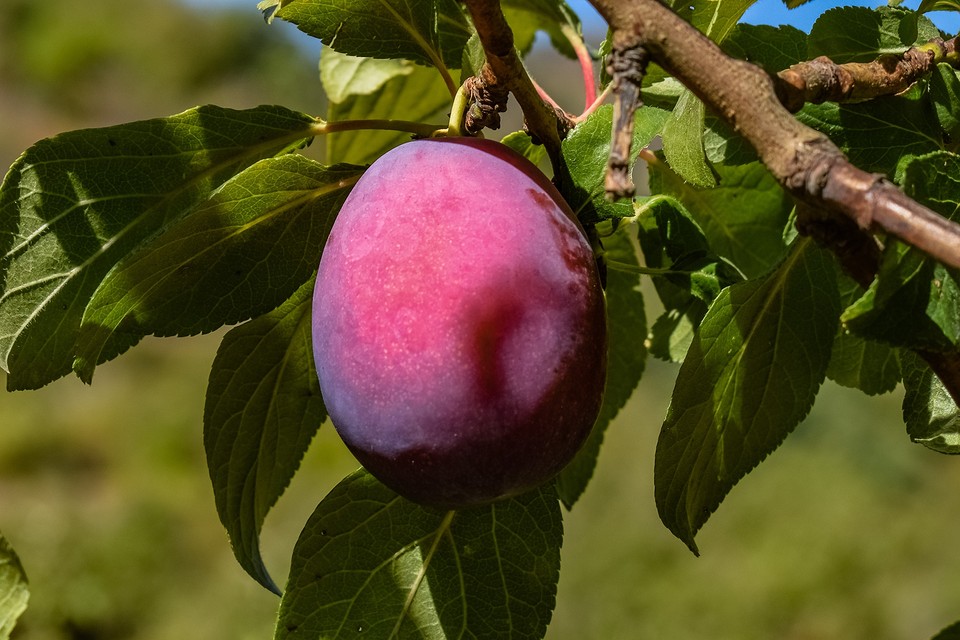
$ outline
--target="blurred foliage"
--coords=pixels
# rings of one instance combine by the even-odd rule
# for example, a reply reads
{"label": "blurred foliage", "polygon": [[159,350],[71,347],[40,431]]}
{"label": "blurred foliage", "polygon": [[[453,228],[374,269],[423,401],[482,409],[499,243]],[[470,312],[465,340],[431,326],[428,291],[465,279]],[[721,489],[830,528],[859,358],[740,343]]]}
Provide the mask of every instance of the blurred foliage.
{"label": "blurred foliage", "polygon": [[168,0],[143,3],[118,0],[75,2],[68,0],[5,0],[0,16],[0,165],[9,166],[18,153],[39,138],[72,128],[107,125],[142,118],[169,115],[200,104],[215,103],[237,108],[276,103],[317,115],[326,109],[315,66],[280,25],[266,26],[252,1],[248,10],[221,10],[202,12]]}
{"label": "blurred foliage", "polygon": [[[595,479],[566,521],[562,577],[549,639],[710,638],[714,640],[838,638],[879,640],[929,637],[959,616],[960,592],[954,540],[960,504],[960,469],[954,460],[909,443],[898,412],[902,391],[872,399],[830,384],[795,435],[738,488],[697,538],[703,557],[695,558],[660,524],[652,495],[653,451],[676,369],[653,360],[637,394],[607,432]],[[150,339],[100,370],[92,389],[68,378],[36,392],[0,395],[0,527],[20,556],[31,582],[31,601],[13,638],[36,640],[178,640],[182,638],[270,638],[279,600],[251,580],[236,563],[216,515],[201,443],[201,418],[208,371],[221,334],[188,339]],[[34,140],[68,129],[171,114],[204,102],[239,108],[273,102],[320,115],[325,110],[313,61],[254,11],[201,13],[169,2],[5,0],[0,17],[0,164],[6,166]],[[265,561],[282,581],[297,534],[318,502],[355,464],[330,428],[324,426],[288,492],[268,519],[263,533]],[[579,93],[534,50],[541,77]]]}

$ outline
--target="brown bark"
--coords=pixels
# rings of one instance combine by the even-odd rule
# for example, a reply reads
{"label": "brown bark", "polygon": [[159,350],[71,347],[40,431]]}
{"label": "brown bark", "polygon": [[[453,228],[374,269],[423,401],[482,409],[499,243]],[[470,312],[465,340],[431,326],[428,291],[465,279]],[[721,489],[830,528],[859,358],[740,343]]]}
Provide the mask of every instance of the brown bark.
{"label": "brown bark", "polygon": [[884,55],[871,62],[838,64],[825,57],[799,63],[779,73],[775,79],[777,95],[786,108],[793,112],[799,111],[805,103],[840,102],[858,101],[902,92],[930,71],[937,62],[955,58],[957,51],[955,38],[947,41],[937,39],[918,47],[914,47],[900,55]]}
{"label": "brown bark", "polygon": [[556,170],[559,165],[561,133],[566,131],[572,124],[564,115],[558,113],[540,97],[532,80],[526,72],[514,45],[513,33],[505,19],[498,0],[465,0],[465,4],[471,16],[486,54],[486,64],[479,77],[487,84],[496,84],[505,88],[515,96],[523,111],[527,127],[533,137],[544,145]]}

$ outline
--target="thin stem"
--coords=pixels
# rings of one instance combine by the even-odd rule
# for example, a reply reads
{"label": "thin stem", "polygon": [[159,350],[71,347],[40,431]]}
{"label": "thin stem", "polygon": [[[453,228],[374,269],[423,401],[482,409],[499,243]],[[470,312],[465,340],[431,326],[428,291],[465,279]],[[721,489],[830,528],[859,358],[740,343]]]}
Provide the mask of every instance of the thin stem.
{"label": "thin stem", "polygon": [[332,122],[318,121],[312,128],[315,136],[348,131],[371,130],[385,130],[407,132],[420,137],[430,137],[445,129],[440,125],[400,120],[384,119],[361,119],[357,120],[347,120]]}
{"label": "thin stem", "polygon": [[578,123],[582,122],[591,116],[609,97],[612,93],[612,85],[607,85],[601,93],[596,98],[593,103],[588,106],[581,115],[574,118],[574,122]]}
{"label": "thin stem", "polygon": [[562,23],[560,26],[560,31],[570,43],[575,53],[580,64],[584,83],[585,100],[584,105],[587,110],[597,99],[597,89],[592,57],[580,33],[575,30],[569,23]]}
{"label": "thin stem", "polygon": [[608,260],[604,259],[604,263],[609,267],[615,270],[627,273],[633,273],[643,275],[648,275],[654,277],[659,277],[673,275],[688,276],[695,272],[689,271],[644,267],[636,265],[613,260]]}
{"label": "thin stem", "polygon": [[434,136],[440,135],[457,136],[463,135],[462,128],[466,112],[470,102],[468,94],[466,90],[465,85],[461,85],[454,96],[454,101],[451,110],[449,122],[446,132],[435,131]]}

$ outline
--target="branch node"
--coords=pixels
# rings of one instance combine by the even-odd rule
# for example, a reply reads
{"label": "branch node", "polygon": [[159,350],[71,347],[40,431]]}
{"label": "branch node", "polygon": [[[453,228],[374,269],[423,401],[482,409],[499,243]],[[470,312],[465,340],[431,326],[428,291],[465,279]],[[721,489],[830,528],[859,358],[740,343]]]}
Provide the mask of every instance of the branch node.
{"label": "branch node", "polygon": [[505,87],[495,82],[496,79],[488,65],[484,65],[479,76],[470,77],[464,83],[464,89],[467,94],[470,105],[466,113],[464,121],[464,130],[471,135],[477,135],[483,128],[499,129],[501,122],[500,113],[506,111],[510,92]]}

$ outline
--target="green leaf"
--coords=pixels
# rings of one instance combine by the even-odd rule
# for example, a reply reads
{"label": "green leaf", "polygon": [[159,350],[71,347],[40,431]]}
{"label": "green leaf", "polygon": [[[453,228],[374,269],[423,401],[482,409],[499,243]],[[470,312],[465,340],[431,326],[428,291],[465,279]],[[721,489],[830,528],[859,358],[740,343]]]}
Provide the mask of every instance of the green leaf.
{"label": "green leaf", "polygon": [[[885,344],[863,338],[849,332],[841,326],[834,341],[827,377],[842,386],[858,389],[869,395],[875,395],[890,392],[896,387],[901,378],[898,350]],[[851,278],[841,275],[839,283],[841,306],[845,307],[857,299],[864,290]]]}
{"label": "green leaf", "polygon": [[534,144],[529,134],[523,131],[518,131],[509,134],[502,139],[501,142],[529,160],[534,164],[539,166],[546,158],[546,151],[543,145]]}
{"label": "green leaf", "polygon": [[501,0],[502,8],[515,37],[515,45],[522,54],[526,54],[532,46],[537,32],[542,30],[548,34],[555,49],[569,58],[576,58],[576,54],[563,32],[565,29],[576,34],[581,34],[580,20],[564,0]]}
{"label": "green leaf", "polygon": [[[422,122],[437,121],[440,128],[446,125],[451,98],[443,81],[436,73],[426,67],[413,67],[409,73],[394,76],[388,80],[374,93],[367,95],[350,95],[342,102],[329,104],[328,119],[332,122],[351,120],[399,119]],[[334,133],[327,137],[327,160],[331,163],[369,164],[388,150],[411,139],[411,134],[397,131],[371,129],[367,130]]]}
{"label": "green leaf", "polygon": [[682,363],[708,308],[704,301],[691,297],[680,307],[667,310],[657,318],[650,330],[649,341],[650,354],[657,358],[669,362]]}
{"label": "green leaf", "polygon": [[[898,240],[891,240],[885,245],[878,276],[861,298],[844,311],[842,319],[847,328],[861,336],[898,346],[934,350],[949,350],[960,343],[960,272],[937,263],[918,250]],[[938,152],[915,160],[905,167],[903,188],[907,195],[952,220],[960,219],[960,157],[946,152]]]}
{"label": "green leaf", "polygon": [[[565,162],[565,173],[558,182],[559,190],[574,211],[586,225],[605,219],[633,216],[633,210],[629,201],[610,202],[606,197],[605,188],[606,163],[609,156],[612,121],[612,106],[603,106],[570,132],[562,144],[562,155]],[[660,131],[667,114],[661,109],[643,106],[636,113],[631,155],[631,166],[640,150],[650,143]]]}
{"label": "green leaf", "polygon": [[705,105],[686,88],[680,95],[676,105],[663,127],[663,153],[671,169],[685,181],[696,187],[713,187],[717,182],[712,170],[706,159],[704,143],[704,127]]}
{"label": "green leaf", "polygon": [[569,510],[582,494],[593,474],[606,429],[631,397],[643,374],[647,352],[645,347],[646,323],[642,293],[639,289],[640,274],[623,267],[638,266],[637,256],[625,226],[616,232],[603,238],[604,256],[621,267],[608,267],[605,288],[607,316],[607,379],[600,413],[587,442],[574,459],[559,475],[556,482],[559,497]]}
{"label": "green leaf", "polygon": [[782,25],[778,27],[767,25],[755,25],[740,23],[733,29],[723,43],[723,49],[730,55],[759,65],[769,73],[776,73],[808,58],[807,53],[807,35],[802,31],[792,26]]}
{"label": "green leaf", "polygon": [[405,59],[433,66],[442,70],[459,67],[463,49],[472,32],[458,4],[453,0],[420,0],[413,2],[406,0],[290,0],[282,2],[274,15],[294,24],[302,31],[321,40],[325,46],[353,56],[387,59]]}
{"label": "green leaf", "polygon": [[399,497],[362,470],[347,477],[325,497],[307,523],[295,547],[289,581],[280,608],[276,640],[303,638],[502,638],[541,639],[554,608],[562,538],[562,518],[553,487],[483,507],[447,512],[424,508]]}
{"label": "green leaf", "polygon": [[929,85],[930,97],[936,111],[937,117],[942,128],[953,143],[960,142],[960,79],[956,70],[948,64],[940,62],[930,76]]}
{"label": "green leaf", "polygon": [[417,66],[413,63],[405,60],[368,58],[347,55],[326,47],[320,58],[320,77],[325,92],[330,102],[340,103],[355,95],[367,95],[375,93],[390,80],[398,76],[405,76],[411,74]]}
{"label": "green leaf", "polygon": [[[315,133],[316,119],[279,107],[267,106],[240,111],[205,105],[174,116],[103,128],[69,132],[38,142],[21,156],[0,187],[0,219],[13,235],[0,241],[7,249],[0,260],[4,287],[0,302],[0,365],[8,371],[9,389],[38,388],[70,371],[83,310],[103,278],[118,261],[190,211],[229,178],[264,157],[274,156],[303,143]],[[110,347],[112,356],[137,340],[134,336]]]}
{"label": "green leaf", "polygon": [[[706,158],[704,142],[705,106],[690,90],[683,89],[673,111],[664,126],[662,134],[664,155],[673,170],[694,186],[709,187],[716,185],[716,179]],[[723,43],[742,15],[757,0],[696,0],[689,3],[675,3],[681,9],[689,6],[693,8],[692,14],[686,16],[692,24],[717,43]]]}
{"label": "green leaf", "polygon": [[682,364],[657,447],[655,459],[655,497],[661,519],[670,530],[696,553],[695,535],[733,486],[779,445],[809,411],[825,375],[840,308],[833,259],[807,238],[797,242],[782,264],[767,275],[724,289],[710,308]]}
{"label": "green leaf", "polygon": [[652,193],[672,195],[684,205],[702,229],[712,251],[730,261],[747,277],[756,277],[766,272],[782,258],[787,250],[783,235],[793,206],[792,201],[762,164],[756,163],[736,166],[714,166],[720,181],[716,188],[699,188],[685,182],[661,163],[649,164]]}
{"label": "green leaf", "polygon": [[204,445],[218,514],[230,537],[234,553],[241,566],[262,585],[279,594],[279,590],[267,572],[260,553],[259,536],[264,519],[290,482],[310,442],[326,416],[313,362],[311,331],[311,309],[313,284],[310,280],[276,310],[233,329],[225,335],[212,366],[204,411]]}
{"label": "green leaf", "polygon": [[653,282],[664,308],[664,313],[655,321],[650,333],[650,351],[655,357],[674,362],[681,362],[696,330],[708,307],[722,288],[741,280],[742,276],[734,268],[712,253],[703,231],[679,201],[669,196],[652,196],[645,202],[638,202],[639,241],[648,268],[662,271],[662,276],[653,276]]}
{"label": "green leaf", "polygon": [[211,198],[138,251],[121,260],[97,288],[84,313],[77,342],[74,370],[88,383],[103,350],[114,333],[166,336],[203,333],[265,313],[287,299],[316,269],[328,232],[344,199],[364,169],[343,164],[328,168],[298,154],[262,160],[225,183]]}
{"label": "green leaf", "polygon": [[829,136],[847,155],[852,163],[866,171],[883,173],[899,182],[903,167],[915,157],[942,149],[942,137],[939,124],[929,103],[919,90],[912,90],[902,95],[879,98],[861,103],[846,104],[828,103],[817,105],[808,104],[796,115],[801,122]]}
{"label": "green leaf", "polygon": [[0,533],[0,640],[8,640],[14,628],[19,617],[27,607],[29,596],[27,576],[16,553],[4,536]]}
{"label": "green leaf", "polygon": [[690,2],[683,2],[684,5],[689,4],[693,9],[690,21],[696,27],[715,42],[722,43],[737,24],[744,13],[757,0],[694,0]]}
{"label": "green leaf", "polygon": [[940,453],[960,454],[960,411],[950,394],[926,363],[915,353],[905,350],[901,354],[905,393],[903,404],[903,414],[910,439]]}
{"label": "green leaf", "polygon": [[885,54],[900,54],[912,46],[940,37],[939,31],[927,17],[913,11],[896,7],[882,6],[875,9],[856,6],[846,6],[831,9],[821,14],[813,26],[808,38],[807,55],[811,58],[826,56],[836,63],[867,62]]}

